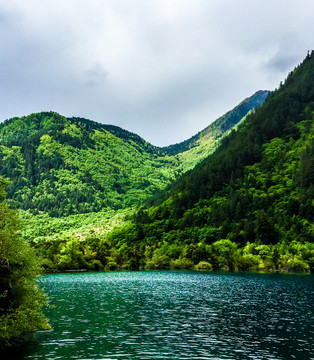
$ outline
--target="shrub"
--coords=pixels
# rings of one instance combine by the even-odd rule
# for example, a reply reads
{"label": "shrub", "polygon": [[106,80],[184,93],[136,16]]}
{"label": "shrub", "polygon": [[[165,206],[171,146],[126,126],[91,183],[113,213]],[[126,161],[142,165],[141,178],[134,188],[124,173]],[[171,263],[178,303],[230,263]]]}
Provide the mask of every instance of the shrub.
{"label": "shrub", "polygon": [[193,261],[191,259],[185,258],[178,258],[180,259],[172,260],[170,264],[172,268],[177,269],[189,269],[193,267],[194,265]]}
{"label": "shrub", "polygon": [[195,265],[194,269],[197,270],[206,270],[210,271],[214,268],[212,266],[209,262],[204,261],[200,261],[197,265]]}

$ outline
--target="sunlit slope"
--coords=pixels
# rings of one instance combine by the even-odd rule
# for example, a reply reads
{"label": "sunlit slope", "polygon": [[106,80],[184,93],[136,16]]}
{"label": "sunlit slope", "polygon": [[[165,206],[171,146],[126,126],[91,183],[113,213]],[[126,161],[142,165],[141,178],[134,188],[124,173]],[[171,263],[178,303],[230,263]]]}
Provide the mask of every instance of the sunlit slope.
{"label": "sunlit slope", "polygon": [[30,209],[35,213],[42,210],[53,216],[63,216],[71,214],[98,211],[106,207],[116,209],[139,204],[156,190],[164,187],[175,178],[175,160],[163,155],[160,150],[147,143],[139,137],[116,127],[109,127],[85,120],[79,119],[68,119],[55,112],[33,114],[25,117],[12,119],[0,125],[0,157],[1,173],[12,181],[12,185],[7,188],[9,199],[14,206],[24,209]]}

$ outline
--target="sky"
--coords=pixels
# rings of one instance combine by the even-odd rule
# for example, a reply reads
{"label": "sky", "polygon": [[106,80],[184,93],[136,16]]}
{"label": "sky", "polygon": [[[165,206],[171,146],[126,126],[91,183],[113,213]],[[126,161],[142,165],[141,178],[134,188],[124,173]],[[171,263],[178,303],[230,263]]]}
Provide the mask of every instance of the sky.
{"label": "sky", "polygon": [[135,133],[155,145],[164,146],[183,141],[203,129],[216,119],[259,90],[273,90],[287,77],[288,73],[304,59],[308,50],[313,50],[314,18],[314,0],[308,0],[26,0],[0,0],[0,121],[13,117],[43,111],[54,111],[68,117],[82,117],[106,124],[113,124]]}

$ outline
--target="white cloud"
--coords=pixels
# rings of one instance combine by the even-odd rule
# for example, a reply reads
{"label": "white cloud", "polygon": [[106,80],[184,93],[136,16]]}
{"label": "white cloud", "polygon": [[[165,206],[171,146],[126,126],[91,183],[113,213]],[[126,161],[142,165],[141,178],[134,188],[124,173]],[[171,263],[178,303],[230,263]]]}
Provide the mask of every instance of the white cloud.
{"label": "white cloud", "polygon": [[258,0],[254,1],[244,0],[233,1],[223,0],[47,0],[0,0],[0,100],[1,116],[0,120],[43,110],[53,110],[68,116],[84,116],[99,122],[116,124],[136,133],[155,144],[164,145],[180,141],[191,136],[258,89],[273,89],[285,78],[286,74],[305,57],[307,51],[312,48],[314,4],[311,0]]}

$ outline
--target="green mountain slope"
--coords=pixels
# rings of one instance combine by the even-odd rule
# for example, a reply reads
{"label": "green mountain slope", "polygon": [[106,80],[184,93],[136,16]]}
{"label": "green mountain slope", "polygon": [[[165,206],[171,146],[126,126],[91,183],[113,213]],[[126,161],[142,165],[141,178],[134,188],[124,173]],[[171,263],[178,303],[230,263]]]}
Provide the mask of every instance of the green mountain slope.
{"label": "green mountain slope", "polygon": [[163,148],[168,154],[177,154],[179,161],[179,170],[183,173],[194,168],[199,162],[211,155],[218,146],[223,138],[234,128],[244,121],[246,117],[249,113],[263,104],[269,92],[260,90],[248,98],[243,101],[233,109],[228,112],[219,118],[202,131],[184,142]]}
{"label": "green mountain slope", "polygon": [[12,181],[12,185],[7,188],[9,198],[14,206],[24,209],[30,209],[35,213],[42,211],[48,212],[52,216],[63,216],[71,214],[98,211],[104,208],[109,207],[114,209],[126,207],[138,204],[158,189],[165,187],[175,176],[174,169],[174,160],[164,155],[160,157],[161,151],[146,142],[138,136],[113,126],[107,126],[81,119],[68,119],[53,112],[35,114],[25,117],[12,119],[0,125],[0,156],[1,174],[7,177]]}
{"label": "green mountain slope", "polygon": [[123,209],[144,203],[147,198],[163,189],[182,173],[191,168],[198,162],[212,152],[220,136],[249,111],[260,103],[266,95],[266,91],[256,94],[215,122],[205,132],[212,135],[203,137],[197,136],[199,140],[194,142],[193,149],[171,156],[169,149],[155,147],[136,135],[113,125],[105,125],[81,118],[66,118],[54,112],[45,112],[8,120],[0,125],[0,174],[10,179],[12,183],[7,189],[9,202],[14,207],[30,211],[34,214],[45,212],[54,217],[63,217],[68,215],[95,212],[105,209]]}
{"label": "green mountain slope", "polygon": [[242,120],[249,112],[257,107],[261,106],[264,102],[270,91],[262,90],[256,91],[256,93],[242,101],[242,102],[233,109],[229,111],[225,114],[212,123],[206,128],[190,138],[180,143],[168,146],[163,148],[167,153],[172,154],[176,154],[184,152],[195,147],[197,147],[205,142],[212,142],[220,137],[230,130]]}
{"label": "green mountain slope", "polygon": [[149,268],[190,267],[197,264],[197,268],[207,268],[304,271],[313,270],[314,262],[313,225],[314,173],[313,155],[314,85],[314,51],[288,77],[285,83],[268,97],[263,106],[248,116],[245,122],[223,140],[214,154],[200,163],[192,170],[175,182],[167,198],[161,205],[137,212],[132,221],[108,234],[103,240],[111,243],[111,252],[105,257],[99,257],[100,261],[111,266],[136,268],[143,267]]}

